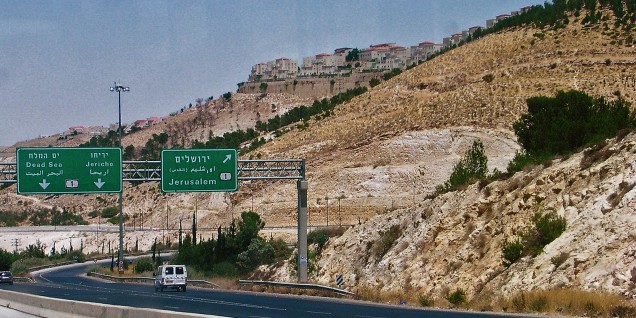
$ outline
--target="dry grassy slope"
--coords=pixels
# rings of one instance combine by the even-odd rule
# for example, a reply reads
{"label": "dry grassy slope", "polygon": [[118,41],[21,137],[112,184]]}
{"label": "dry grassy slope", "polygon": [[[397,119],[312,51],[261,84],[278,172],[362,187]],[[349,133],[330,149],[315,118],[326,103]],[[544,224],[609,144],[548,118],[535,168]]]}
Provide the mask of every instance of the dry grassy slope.
{"label": "dry grassy slope", "polygon": [[[305,132],[285,136],[266,148],[270,152],[303,152],[302,145],[312,141],[320,141],[324,145],[319,151],[355,148],[387,135],[394,136],[406,131],[456,126],[466,126],[510,129],[512,123],[525,109],[525,98],[539,95],[552,95],[558,90],[579,89],[590,93],[610,97],[614,91],[621,91],[632,103],[636,97],[636,90],[633,73],[636,68],[636,48],[610,45],[612,38],[601,34],[597,29],[585,30],[573,25],[564,30],[552,31],[542,31],[529,28],[492,35],[458,48],[415,68],[376,87],[368,93],[337,109],[335,116]],[[494,79],[490,84],[481,79],[486,74],[494,74]],[[539,32],[545,35],[543,40],[532,35]],[[611,59],[612,65],[605,65],[605,59]]]}
{"label": "dry grassy slope", "polygon": [[[453,50],[383,83],[335,110],[335,114],[326,120],[311,124],[307,130],[290,132],[258,150],[268,158],[305,158],[307,162],[313,218],[315,223],[326,223],[327,198],[331,198],[333,212],[335,203],[333,197],[346,196],[346,215],[356,220],[357,216],[365,217],[376,211],[406,204],[423,196],[447,178],[455,162],[475,139],[482,139],[492,168],[504,169],[507,162],[518,148],[511,132],[511,124],[526,110],[525,99],[539,95],[551,96],[558,90],[578,89],[610,98],[618,90],[633,104],[636,97],[636,48],[613,45],[611,34],[604,35],[600,27],[585,29],[573,23],[566,28],[558,30],[519,29],[489,36]],[[290,184],[281,189],[269,188],[259,196],[281,201],[295,194],[295,185]],[[267,215],[281,211],[284,207],[261,203],[258,208]],[[482,79],[488,73],[495,77],[490,84]],[[280,216],[293,212],[293,206]],[[239,202],[239,207],[249,206]]]}

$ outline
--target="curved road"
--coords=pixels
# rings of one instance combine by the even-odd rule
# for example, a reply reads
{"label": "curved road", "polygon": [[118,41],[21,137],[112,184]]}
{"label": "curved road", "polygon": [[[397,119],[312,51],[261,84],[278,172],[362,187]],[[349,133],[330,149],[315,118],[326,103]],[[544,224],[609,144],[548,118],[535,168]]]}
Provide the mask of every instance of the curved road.
{"label": "curved road", "polygon": [[155,291],[151,284],[139,284],[106,282],[85,276],[86,269],[93,263],[84,263],[64,267],[36,274],[36,283],[18,283],[0,286],[3,289],[49,297],[141,308],[150,308],[173,311],[232,317],[300,317],[304,318],[317,317],[345,317],[349,318],[398,317],[501,317],[501,314],[435,310],[393,305],[385,305],[373,303],[320,297],[298,296],[208,289],[188,286],[188,292],[168,291],[161,293]]}

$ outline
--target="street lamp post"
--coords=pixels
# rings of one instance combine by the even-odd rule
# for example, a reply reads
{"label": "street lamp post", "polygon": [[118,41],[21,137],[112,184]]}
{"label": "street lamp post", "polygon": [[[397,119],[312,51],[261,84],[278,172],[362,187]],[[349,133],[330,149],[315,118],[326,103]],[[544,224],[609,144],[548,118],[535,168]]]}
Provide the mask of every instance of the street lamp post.
{"label": "street lamp post", "polygon": [[[119,274],[123,274],[123,186],[119,193],[119,240],[118,263],[118,270]],[[118,92],[118,137],[119,147],[122,148],[122,143],[121,110],[121,92],[128,92],[130,88],[116,83],[115,81],[114,86],[110,87],[110,92]]]}

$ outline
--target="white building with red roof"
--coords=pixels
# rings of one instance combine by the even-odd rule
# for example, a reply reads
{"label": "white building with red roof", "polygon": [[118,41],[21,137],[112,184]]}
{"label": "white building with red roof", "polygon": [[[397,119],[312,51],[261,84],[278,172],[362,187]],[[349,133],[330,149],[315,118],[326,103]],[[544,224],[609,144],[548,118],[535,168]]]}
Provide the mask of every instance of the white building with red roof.
{"label": "white building with red roof", "polygon": [[277,80],[292,79],[296,77],[298,72],[298,66],[296,61],[285,57],[282,57],[272,61],[262,62],[253,66],[248,81],[257,81],[264,80],[262,81]]}
{"label": "white building with red roof", "polygon": [[410,51],[410,58],[408,64],[410,65],[414,63],[418,64],[429,59],[433,55],[438,52],[443,48],[443,44],[437,44],[433,42],[428,41],[424,41],[415,46],[411,46]]}

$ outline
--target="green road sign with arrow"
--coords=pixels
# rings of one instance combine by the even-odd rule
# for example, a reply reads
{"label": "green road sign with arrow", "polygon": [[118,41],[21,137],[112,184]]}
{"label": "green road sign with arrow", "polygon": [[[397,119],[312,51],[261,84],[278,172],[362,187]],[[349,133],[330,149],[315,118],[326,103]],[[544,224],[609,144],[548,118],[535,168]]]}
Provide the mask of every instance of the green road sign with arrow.
{"label": "green road sign with arrow", "polygon": [[120,148],[17,148],[16,155],[17,194],[69,194],[92,193],[113,193],[122,191],[122,157]]}
{"label": "green road sign with arrow", "polygon": [[237,158],[235,149],[166,149],[161,151],[161,187],[163,192],[229,192],[238,190],[237,169]]}

